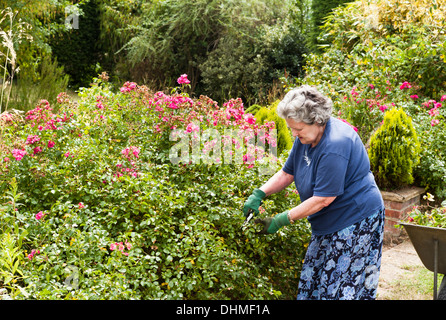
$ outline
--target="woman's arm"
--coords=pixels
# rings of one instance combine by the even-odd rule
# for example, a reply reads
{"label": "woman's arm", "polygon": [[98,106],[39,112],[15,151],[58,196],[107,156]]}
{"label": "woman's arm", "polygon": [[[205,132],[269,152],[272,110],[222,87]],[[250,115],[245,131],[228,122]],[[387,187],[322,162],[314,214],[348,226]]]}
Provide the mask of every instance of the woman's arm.
{"label": "woman's arm", "polygon": [[312,196],[289,211],[289,218],[293,221],[304,218],[313,214],[317,212],[331,204],[337,197],[326,197]]}
{"label": "woman's arm", "polygon": [[[293,221],[304,218],[313,214],[319,211],[325,207],[329,205],[334,201],[336,197],[324,197],[312,196],[297,206],[290,210],[290,217]],[[260,189],[268,196],[281,191],[290,185],[294,180],[294,176],[286,173],[282,170],[280,170],[265,183]]]}
{"label": "woman's arm", "polygon": [[269,179],[260,189],[261,190],[268,196],[270,195],[281,191],[290,185],[294,180],[294,176],[286,173],[282,170],[280,170]]}

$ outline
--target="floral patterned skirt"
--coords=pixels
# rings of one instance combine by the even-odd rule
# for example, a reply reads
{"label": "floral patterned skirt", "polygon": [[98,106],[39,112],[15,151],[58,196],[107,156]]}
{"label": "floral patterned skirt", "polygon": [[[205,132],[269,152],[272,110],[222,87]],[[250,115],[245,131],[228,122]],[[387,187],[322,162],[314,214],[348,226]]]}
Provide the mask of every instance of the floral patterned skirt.
{"label": "floral patterned skirt", "polygon": [[359,222],[332,234],[320,236],[312,235],[306,254],[299,283],[298,300],[330,300],[368,300],[375,299],[377,290],[381,263],[385,210],[379,212],[370,216]]}

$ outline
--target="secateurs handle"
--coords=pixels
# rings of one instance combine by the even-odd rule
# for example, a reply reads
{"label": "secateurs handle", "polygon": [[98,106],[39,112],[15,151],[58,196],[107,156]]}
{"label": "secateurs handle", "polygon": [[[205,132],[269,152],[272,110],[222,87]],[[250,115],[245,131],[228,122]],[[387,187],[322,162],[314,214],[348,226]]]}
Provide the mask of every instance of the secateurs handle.
{"label": "secateurs handle", "polygon": [[248,212],[247,216],[242,226],[242,230],[243,229],[247,226],[249,222],[254,216],[254,211],[253,209],[249,209]]}

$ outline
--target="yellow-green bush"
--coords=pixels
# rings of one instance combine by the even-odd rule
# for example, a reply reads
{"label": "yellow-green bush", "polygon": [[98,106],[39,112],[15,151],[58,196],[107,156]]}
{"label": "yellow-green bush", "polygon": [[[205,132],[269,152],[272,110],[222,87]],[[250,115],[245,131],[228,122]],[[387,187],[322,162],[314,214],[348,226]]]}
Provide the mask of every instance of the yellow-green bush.
{"label": "yellow-green bush", "polygon": [[284,151],[291,149],[293,142],[291,134],[288,128],[285,120],[277,115],[276,110],[277,106],[280,101],[278,100],[271,105],[267,107],[263,107],[258,110],[255,115],[258,124],[263,124],[266,122],[274,122],[276,126],[277,134],[277,154],[280,155]]}
{"label": "yellow-green bush", "polygon": [[258,104],[254,104],[250,106],[245,110],[245,114],[246,114],[250,113],[254,115],[263,107]]}
{"label": "yellow-green bush", "polygon": [[420,144],[415,130],[412,124],[412,119],[401,109],[396,108],[389,111],[385,114],[383,124],[372,136],[370,142],[369,156],[372,170],[380,187],[385,188],[396,188],[413,182],[413,170],[419,162]]}

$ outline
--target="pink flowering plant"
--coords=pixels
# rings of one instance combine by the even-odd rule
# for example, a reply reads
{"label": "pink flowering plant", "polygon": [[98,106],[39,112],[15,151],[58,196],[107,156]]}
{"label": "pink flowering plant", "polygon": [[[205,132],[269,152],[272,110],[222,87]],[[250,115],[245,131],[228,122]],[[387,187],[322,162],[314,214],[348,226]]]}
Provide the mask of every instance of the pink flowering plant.
{"label": "pink flowering plant", "polygon": [[435,198],[432,194],[428,193],[422,197],[425,200],[423,205],[414,206],[412,210],[402,220],[402,222],[407,223],[423,226],[432,227],[442,228],[446,228],[446,200],[441,203],[441,205],[434,205]]}
{"label": "pink flowering plant", "polygon": [[389,107],[392,107],[392,103],[386,101],[387,96],[382,94],[372,83],[363,88],[353,87],[349,93],[343,96],[341,101],[337,106],[338,109],[337,114],[340,118],[352,124],[356,128],[358,133],[363,140],[367,140],[377,124],[383,120],[383,114]]}
{"label": "pink flowering plant", "polygon": [[435,195],[439,199],[446,199],[446,189],[444,183],[444,178],[446,174],[446,99],[446,95],[442,94],[438,99],[422,99],[417,103],[416,107],[408,108],[409,112],[413,119],[422,148],[420,163],[416,170],[417,179],[420,185],[428,187],[428,191]]}
{"label": "pink flowering plant", "polygon": [[[18,299],[267,299],[294,297],[295,286],[284,280],[272,281],[272,279],[297,279],[304,255],[304,244],[308,241],[309,229],[306,223],[296,223],[289,231],[265,238],[258,238],[254,224],[242,231],[243,216],[241,209],[245,200],[254,188],[270,176],[259,174],[260,162],[266,158],[272,158],[272,164],[282,165],[285,158],[272,156],[269,149],[275,147],[274,123],[258,125],[252,115],[245,113],[243,102],[235,97],[221,105],[206,96],[192,98],[186,93],[188,76],[180,76],[177,83],[182,87],[168,93],[151,91],[148,87],[126,81],[117,91],[101,79],[96,79],[91,87],[82,89],[76,104],[63,94],[59,95],[58,104],[53,106],[43,100],[22,117],[2,116],[0,120],[3,130],[0,152],[0,171],[2,203],[0,226],[3,235],[11,235],[10,249],[1,248],[0,252],[16,252],[10,263],[17,268],[12,270],[2,265],[0,271],[8,275],[8,290]],[[264,202],[262,214],[282,212],[300,199],[291,188]],[[182,140],[169,139],[175,133],[187,138],[187,158],[174,164],[170,155]],[[270,249],[280,244],[288,248],[281,253],[273,253]],[[264,144],[249,143],[257,138]],[[233,154],[232,164],[225,157]],[[199,156],[195,163],[195,146]],[[218,159],[218,147],[223,158]]]}
{"label": "pink flowering plant", "polygon": [[437,100],[429,97],[424,97],[420,90],[420,86],[407,80],[395,84],[387,79],[377,84],[370,83],[361,87],[353,86],[348,94],[338,97],[335,101],[336,114],[350,123],[358,129],[358,133],[366,145],[371,135],[382,123],[384,114],[389,110],[396,107],[401,108],[412,118],[422,149],[420,163],[415,169],[415,185],[428,187],[430,192],[434,193],[441,199],[446,198],[446,190],[443,181],[446,171],[445,161],[446,157],[446,127],[445,118],[446,112],[444,106],[446,99],[445,93],[439,93]]}

